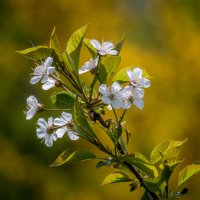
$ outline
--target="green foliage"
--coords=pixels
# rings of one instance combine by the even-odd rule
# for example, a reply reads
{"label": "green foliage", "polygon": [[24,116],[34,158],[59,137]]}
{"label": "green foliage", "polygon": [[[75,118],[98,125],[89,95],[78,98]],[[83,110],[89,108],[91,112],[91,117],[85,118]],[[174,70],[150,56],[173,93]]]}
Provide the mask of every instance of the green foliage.
{"label": "green foliage", "polygon": [[186,139],[182,141],[178,141],[170,140],[166,141],[156,146],[151,153],[150,158],[151,162],[155,164],[160,160],[163,158],[163,159],[173,157],[177,157],[181,151],[182,145],[188,140]]}
{"label": "green foliage", "polygon": [[60,51],[60,47],[56,32],[56,28],[55,26],[51,34],[50,38],[50,42],[49,47],[53,49],[55,49],[55,50],[58,54],[62,53]]}
{"label": "green foliage", "polygon": [[125,33],[122,38],[115,46],[115,50],[117,50],[118,54],[118,56],[123,46],[125,39]]}
{"label": "green foliage", "polygon": [[106,83],[106,82],[109,78],[115,71],[119,65],[121,60],[121,58],[117,56],[105,56],[107,57],[103,57],[99,67],[99,71],[98,78],[101,83]]}
{"label": "green foliage", "polygon": [[81,48],[84,37],[88,27],[88,25],[84,26],[79,29],[72,34],[68,41],[66,48],[67,53],[69,54],[74,63],[75,71],[78,72],[79,60]]}
{"label": "green foliage", "polygon": [[73,118],[73,120],[77,128],[77,131],[80,136],[81,137],[85,139],[90,141],[90,139],[95,138],[96,138],[96,136],[86,118],[84,114],[83,109],[80,104],[78,99],[77,97],[73,108],[72,114]]}
{"label": "green foliage", "polygon": [[84,38],[83,42],[85,46],[86,46],[93,58],[95,58],[97,55],[96,49],[91,45],[90,40],[91,39],[85,38]]}
{"label": "green foliage", "polygon": [[122,171],[116,171],[112,173],[105,177],[105,178],[102,183],[102,185],[110,184],[114,183],[125,182],[129,182],[133,180],[132,178],[131,178],[126,174]]}
{"label": "green foliage", "polygon": [[200,165],[196,164],[192,164],[192,165],[187,166],[179,172],[178,179],[178,187],[179,187],[191,178],[196,175],[200,172]]}
{"label": "green foliage", "polygon": [[122,69],[114,76],[113,81],[116,81],[120,83],[125,83],[129,81],[128,77],[126,73],[127,73],[127,70],[130,70],[134,68],[130,66],[131,67],[126,67]]}
{"label": "green foliage", "polygon": [[47,58],[47,57],[51,56],[51,49],[47,48],[49,47],[39,45],[39,46],[28,48],[24,50],[18,51],[16,52],[34,61],[40,61]]}
{"label": "green foliage", "polygon": [[62,165],[72,163],[79,161],[82,161],[94,159],[96,158],[96,155],[88,150],[84,149],[77,149],[79,150],[73,149],[68,149],[64,151],[50,166],[53,167]]}
{"label": "green foliage", "polygon": [[75,98],[72,94],[68,92],[63,91],[61,92],[53,93],[50,97],[51,100],[53,104],[59,108],[65,109],[69,109],[70,113],[71,112],[74,105],[75,99]]}

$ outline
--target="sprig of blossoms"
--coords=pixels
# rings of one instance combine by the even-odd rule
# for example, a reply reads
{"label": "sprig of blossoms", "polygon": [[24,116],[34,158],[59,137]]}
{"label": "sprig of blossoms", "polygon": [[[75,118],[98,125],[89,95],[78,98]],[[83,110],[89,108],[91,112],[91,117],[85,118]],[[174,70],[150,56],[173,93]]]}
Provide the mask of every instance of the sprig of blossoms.
{"label": "sprig of blossoms", "polygon": [[123,109],[127,109],[131,107],[131,104],[133,104],[140,109],[143,109],[144,105],[143,96],[144,98],[144,88],[146,88],[150,86],[150,81],[142,76],[142,70],[139,68],[134,68],[133,71],[129,70],[127,72],[127,76],[129,77],[130,81],[130,85],[124,87],[124,89],[118,82],[114,82],[109,88],[106,84],[101,84],[99,88],[99,91],[102,95],[102,102],[106,104],[108,104],[108,109],[112,109],[113,108],[117,109],[121,108]]}
{"label": "sprig of blossoms", "polygon": [[36,130],[37,136],[39,139],[43,139],[45,141],[45,145],[49,147],[51,147],[53,146],[53,142],[57,140],[58,138],[62,138],[66,132],[67,132],[70,139],[72,140],[76,140],[79,138],[76,133],[76,132],[71,129],[75,129],[74,124],[72,119],[72,115],[69,113],[63,112],[61,117],[56,118],[54,119],[51,117],[50,117],[47,122],[46,120],[42,118],[38,119],[37,124],[39,126]]}

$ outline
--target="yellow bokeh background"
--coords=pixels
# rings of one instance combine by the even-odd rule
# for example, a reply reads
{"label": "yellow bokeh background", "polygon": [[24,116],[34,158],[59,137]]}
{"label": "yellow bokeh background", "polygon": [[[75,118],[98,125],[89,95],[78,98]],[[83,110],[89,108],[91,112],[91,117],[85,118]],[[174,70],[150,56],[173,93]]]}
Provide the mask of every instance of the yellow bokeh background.
{"label": "yellow bokeh background", "polygon": [[[125,118],[127,127],[132,133],[128,148],[130,152],[141,151],[147,156],[156,144],[169,139],[182,140],[189,137],[181,156],[186,158],[181,168],[195,160],[199,160],[200,154],[200,130],[200,25],[199,19],[200,4],[199,0],[154,0],[150,1],[144,0],[52,0],[47,1],[33,0],[0,0],[0,7],[0,111],[1,115],[0,126],[0,199],[5,200],[15,199],[24,200],[28,199],[47,200],[78,200],[104,200],[109,199],[124,200],[140,199],[143,191],[140,189],[130,194],[128,184],[118,184],[106,186],[100,186],[102,180],[108,173],[113,172],[111,168],[95,169],[95,161],[74,164],[57,168],[49,168],[49,166],[62,151],[68,147],[86,147],[101,155],[99,151],[88,143],[81,140],[72,143],[67,137],[56,142],[53,148],[48,148],[36,138],[35,125],[38,115],[32,121],[26,121],[23,112],[26,108],[26,98],[33,93],[41,102],[51,105],[48,96],[50,92],[41,91],[41,85],[33,86],[29,84],[31,69],[35,65],[25,58],[15,53],[16,50],[24,49],[32,45],[47,44],[52,30],[56,24],[59,39],[63,47],[71,33],[78,28],[91,22],[87,36],[91,38],[110,40],[117,42],[126,32],[126,40],[121,53],[122,61],[119,68],[130,66],[140,66],[145,68],[152,77],[152,86],[145,92],[145,108],[141,111],[134,107],[129,111]],[[189,200],[200,200],[199,188],[200,184],[200,177],[196,177],[184,186],[190,188],[188,196],[183,198]],[[175,187],[176,173],[170,183]],[[88,60],[88,55],[83,55],[81,62]],[[46,117],[50,114],[41,114],[42,117]],[[108,139],[103,137],[106,144]],[[54,113],[55,117],[61,113]]]}

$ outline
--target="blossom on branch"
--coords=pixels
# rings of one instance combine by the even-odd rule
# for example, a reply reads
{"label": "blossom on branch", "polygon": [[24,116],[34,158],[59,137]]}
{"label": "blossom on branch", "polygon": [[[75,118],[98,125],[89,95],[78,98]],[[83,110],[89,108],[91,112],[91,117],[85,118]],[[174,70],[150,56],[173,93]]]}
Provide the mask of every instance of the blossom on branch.
{"label": "blossom on branch", "polygon": [[61,116],[62,117],[55,118],[54,121],[54,125],[61,127],[56,130],[56,134],[58,138],[62,138],[65,133],[67,132],[69,137],[71,140],[75,140],[79,139],[79,138],[74,131],[70,130],[74,127],[74,124],[72,119],[72,115],[68,113],[64,112],[63,112]]}
{"label": "blossom on branch", "polygon": [[97,50],[98,54],[102,55],[103,56],[108,54],[112,55],[116,55],[119,53],[115,50],[113,50],[115,47],[113,43],[111,42],[102,42],[102,44],[98,43],[100,42],[94,39],[93,39],[90,41],[93,47]]}
{"label": "blossom on branch", "polygon": [[29,111],[25,112],[26,116],[26,120],[29,120],[33,118],[33,117],[36,113],[37,112],[42,109],[42,104],[40,104],[36,98],[34,97],[36,96],[29,96],[26,101],[27,101],[27,106],[28,110]]}
{"label": "blossom on branch", "polygon": [[85,62],[83,66],[79,69],[79,74],[83,74],[84,73],[92,70],[96,68],[98,64],[99,60],[99,57],[94,58],[96,59],[90,59],[89,61]]}
{"label": "blossom on branch", "polygon": [[33,76],[30,81],[31,84],[35,84],[39,82],[41,79],[41,83],[43,83],[47,82],[48,79],[50,74],[53,74],[51,73],[55,72],[55,68],[53,65],[52,67],[53,59],[52,57],[48,57],[42,64],[42,65],[37,66],[34,70],[32,76],[33,74]]}
{"label": "blossom on branch", "polygon": [[56,141],[57,140],[57,136],[54,129],[53,124],[53,119],[51,116],[48,120],[48,122],[44,119],[42,118],[38,119],[37,124],[39,127],[36,129],[37,137],[44,140],[46,146],[48,147],[52,147],[53,145],[53,141]]}
{"label": "blossom on branch", "polygon": [[120,90],[122,90],[122,88],[118,82],[114,82],[111,87],[107,87],[107,85],[105,84],[101,84],[99,88],[99,91],[102,95],[102,102],[109,105],[109,109],[113,108],[112,107],[117,109],[120,108],[121,108],[121,102],[119,94]]}
{"label": "blossom on branch", "polygon": [[150,80],[146,79],[147,78],[142,77],[142,69],[138,68],[134,68],[133,70],[129,70],[127,71],[127,75],[129,79],[132,86],[136,88],[136,87],[139,88],[147,88],[151,85]]}
{"label": "blossom on branch", "polygon": [[47,81],[43,84],[42,89],[44,90],[48,90],[54,87],[55,87],[56,81],[54,78],[48,77]]}

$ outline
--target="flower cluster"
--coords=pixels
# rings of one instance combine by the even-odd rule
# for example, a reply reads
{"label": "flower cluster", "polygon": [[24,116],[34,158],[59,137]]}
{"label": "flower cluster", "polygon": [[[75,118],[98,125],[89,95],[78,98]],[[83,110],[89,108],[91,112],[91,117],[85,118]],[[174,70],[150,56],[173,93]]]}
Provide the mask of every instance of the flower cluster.
{"label": "flower cluster", "polygon": [[73,130],[74,128],[74,124],[72,120],[72,115],[68,113],[64,112],[60,115],[62,116],[54,119],[51,117],[50,117],[47,122],[46,120],[42,118],[38,119],[37,124],[39,126],[36,130],[37,134],[37,137],[41,139],[44,139],[45,143],[46,146],[51,147],[52,147],[53,143],[53,141],[56,141],[58,137],[59,138],[62,138],[66,132],[67,132],[70,139],[72,140],[76,140],[79,138]]}
{"label": "flower cluster", "polygon": [[85,62],[83,66],[79,69],[79,74],[82,74],[86,72],[94,70],[98,65],[99,61],[99,56],[112,55],[116,55],[119,53],[115,50],[114,49],[115,47],[113,43],[111,42],[102,42],[102,44],[98,43],[100,42],[94,39],[93,38],[90,42],[92,46],[96,49],[98,55],[97,56],[95,59],[90,59],[89,61]]}
{"label": "flower cluster", "polygon": [[99,91],[102,95],[102,102],[109,105],[107,109],[113,109],[111,108],[117,109],[121,108],[126,109],[130,108],[132,103],[133,104],[140,109],[143,109],[144,105],[143,96],[144,98],[144,88],[146,88],[150,86],[150,81],[142,76],[142,70],[139,68],[134,68],[132,71],[130,70],[127,71],[127,75],[130,81],[130,85],[125,86],[124,89],[118,82],[114,82],[109,88],[106,84],[101,84],[99,88]]}

